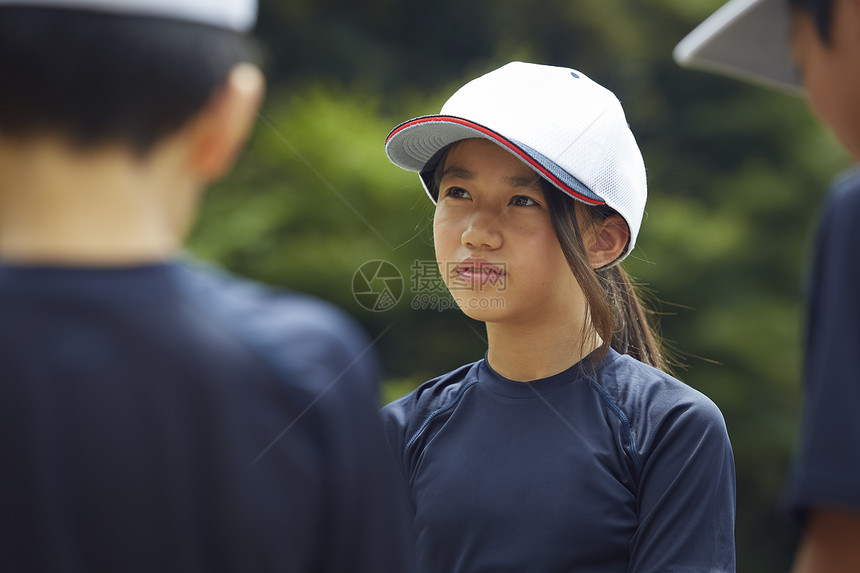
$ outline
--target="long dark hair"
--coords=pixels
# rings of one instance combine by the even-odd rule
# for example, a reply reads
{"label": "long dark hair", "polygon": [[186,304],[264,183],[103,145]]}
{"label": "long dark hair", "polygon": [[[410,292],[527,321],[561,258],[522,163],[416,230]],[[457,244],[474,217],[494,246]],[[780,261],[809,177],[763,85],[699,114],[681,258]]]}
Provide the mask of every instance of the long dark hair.
{"label": "long dark hair", "polygon": [[[603,357],[610,347],[620,353],[629,355],[644,363],[666,372],[670,372],[660,338],[652,324],[654,313],[647,308],[623,267],[619,264],[596,270],[591,267],[585,250],[577,211],[586,225],[598,225],[617,212],[608,206],[587,206],[561,191],[542,177],[538,177],[547,205],[553,227],[563,253],[586,298],[590,320],[584,324],[581,339],[584,343],[592,328],[604,342],[598,350],[598,357]],[[441,177],[448,154],[459,142],[455,142],[437,153],[421,176],[429,183],[433,199],[438,199]]]}
{"label": "long dark hair", "polygon": [[585,206],[561,191],[541,177],[540,182],[547,204],[552,224],[563,253],[585,296],[589,308],[590,324],[586,323],[584,329],[593,328],[603,341],[601,355],[610,347],[623,354],[627,354],[642,362],[665,371],[669,369],[662,346],[661,340],[651,322],[655,315],[643,303],[628,274],[620,264],[596,270],[591,267],[585,250],[577,212],[586,225],[598,226],[616,211],[607,206]]}

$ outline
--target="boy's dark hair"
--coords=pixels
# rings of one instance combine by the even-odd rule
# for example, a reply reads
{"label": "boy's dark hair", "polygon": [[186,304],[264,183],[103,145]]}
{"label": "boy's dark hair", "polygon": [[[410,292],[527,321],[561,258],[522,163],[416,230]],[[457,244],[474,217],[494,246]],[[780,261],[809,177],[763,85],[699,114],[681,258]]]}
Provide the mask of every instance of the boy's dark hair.
{"label": "boy's dark hair", "polygon": [[833,9],[833,0],[789,0],[790,7],[802,10],[812,19],[816,26],[819,35],[823,42],[828,43],[830,40],[830,33]]}
{"label": "boy's dark hair", "polygon": [[72,10],[22,7],[1,7],[0,12],[0,133],[15,138],[46,134],[59,134],[68,138],[78,148],[90,148],[109,143],[128,144],[134,152],[142,155],[200,111],[210,97],[224,82],[233,66],[249,59],[252,53],[251,40],[239,33],[202,25],[156,18],[133,17]]}

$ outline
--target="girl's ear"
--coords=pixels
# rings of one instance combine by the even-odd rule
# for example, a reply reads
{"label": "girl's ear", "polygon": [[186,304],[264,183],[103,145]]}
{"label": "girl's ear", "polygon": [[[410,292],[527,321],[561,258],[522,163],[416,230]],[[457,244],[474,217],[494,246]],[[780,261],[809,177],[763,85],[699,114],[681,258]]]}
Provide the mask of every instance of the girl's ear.
{"label": "girl's ear", "polygon": [[627,245],[630,237],[628,226],[620,215],[614,214],[609,216],[602,222],[594,226],[592,231],[587,234],[587,253],[590,266],[595,269],[599,269],[614,262],[621,254]]}

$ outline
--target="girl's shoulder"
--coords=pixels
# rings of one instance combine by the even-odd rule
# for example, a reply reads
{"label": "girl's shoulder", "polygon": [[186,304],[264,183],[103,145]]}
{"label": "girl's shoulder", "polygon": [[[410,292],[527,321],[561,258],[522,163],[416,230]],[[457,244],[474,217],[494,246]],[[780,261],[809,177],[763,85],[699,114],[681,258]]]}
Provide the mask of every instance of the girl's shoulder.
{"label": "girl's shoulder", "polygon": [[691,426],[700,429],[711,428],[722,434],[726,433],[724,418],[718,406],[706,395],[669,374],[645,364],[627,355],[616,354],[597,371],[592,383],[605,400],[611,402],[625,415],[633,431],[641,436],[650,435],[660,426],[673,425]]}
{"label": "girl's shoulder", "polygon": [[603,401],[607,413],[612,418],[638,480],[648,476],[648,483],[670,483],[685,471],[710,472],[725,477],[725,485],[733,490],[733,478],[724,473],[727,468],[733,468],[733,455],[727,427],[722,413],[714,402],[704,394],[670,375],[628,356],[615,353],[596,370],[590,382]]}
{"label": "girl's shoulder", "polygon": [[419,424],[435,413],[441,412],[453,407],[462,396],[465,391],[478,380],[477,373],[478,367],[482,361],[478,361],[461,366],[454,370],[425,382],[413,391],[390,403],[382,408],[382,414],[387,426],[399,426],[403,431],[407,431],[414,425]]}

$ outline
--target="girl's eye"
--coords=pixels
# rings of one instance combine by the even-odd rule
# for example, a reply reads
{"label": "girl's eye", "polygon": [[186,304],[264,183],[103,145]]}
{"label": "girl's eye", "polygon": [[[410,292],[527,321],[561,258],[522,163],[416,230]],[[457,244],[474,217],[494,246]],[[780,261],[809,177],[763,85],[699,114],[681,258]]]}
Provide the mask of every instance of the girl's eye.
{"label": "girl's eye", "polygon": [[469,192],[464,189],[457,187],[451,187],[445,191],[444,196],[457,199],[471,199]]}
{"label": "girl's eye", "polygon": [[539,204],[536,201],[530,197],[521,195],[513,197],[510,202],[510,205],[517,206],[535,206]]}

